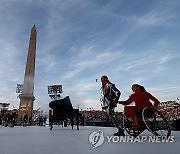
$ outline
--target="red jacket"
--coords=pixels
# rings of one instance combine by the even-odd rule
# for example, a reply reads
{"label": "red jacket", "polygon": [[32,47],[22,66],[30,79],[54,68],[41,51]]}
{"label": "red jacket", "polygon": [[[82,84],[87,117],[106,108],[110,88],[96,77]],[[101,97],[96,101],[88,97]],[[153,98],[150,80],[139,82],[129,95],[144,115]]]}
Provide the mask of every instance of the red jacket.
{"label": "red jacket", "polygon": [[142,109],[149,106],[149,107],[152,106],[152,102],[151,104],[150,100],[154,101],[154,106],[156,107],[158,106],[160,102],[153,96],[149,93],[148,92],[144,92],[139,90],[137,91],[130,96],[128,100],[124,101],[120,101],[120,103],[124,105],[128,105],[133,102],[135,102],[135,106],[140,109]]}

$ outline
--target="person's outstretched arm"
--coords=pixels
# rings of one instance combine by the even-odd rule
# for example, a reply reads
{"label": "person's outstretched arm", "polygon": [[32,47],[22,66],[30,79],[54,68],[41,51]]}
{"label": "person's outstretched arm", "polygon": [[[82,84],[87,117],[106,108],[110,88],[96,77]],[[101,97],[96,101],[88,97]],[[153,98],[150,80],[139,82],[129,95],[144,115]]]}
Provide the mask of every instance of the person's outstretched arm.
{"label": "person's outstretched arm", "polygon": [[129,98],[128,100],[124,101],[118,101],[118,103],[123,105],[127,105],[131,104],[134,100],[133,99],[133,93]]}

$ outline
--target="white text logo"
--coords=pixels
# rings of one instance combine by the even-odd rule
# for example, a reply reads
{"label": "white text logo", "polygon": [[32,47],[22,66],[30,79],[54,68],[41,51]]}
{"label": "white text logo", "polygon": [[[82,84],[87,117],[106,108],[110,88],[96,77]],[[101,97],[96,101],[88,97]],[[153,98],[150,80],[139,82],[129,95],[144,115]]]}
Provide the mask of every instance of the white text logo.
{"label": "white text logo", "polygon": [[101,146],[104,142],[104,136],[102,131],[100,130],[93,132],[89,135],[89,142],[93,148],[95,148]]}

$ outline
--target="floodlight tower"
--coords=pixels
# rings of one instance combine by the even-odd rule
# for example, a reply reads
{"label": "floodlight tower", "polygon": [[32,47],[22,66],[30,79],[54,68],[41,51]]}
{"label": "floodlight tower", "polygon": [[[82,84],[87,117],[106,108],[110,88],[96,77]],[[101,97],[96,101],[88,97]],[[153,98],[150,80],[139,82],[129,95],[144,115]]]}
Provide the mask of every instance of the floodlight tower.
{"label": "floodlight tower", "polygon": [[0,103],[1,109],[1,114],[7,113],[5,112],[7,111],[10,104],[11,103]]}
{"label": "floodlight tower", "polygon": [[19,97],[22,93],[23,88],[23,84],[17,84],[16,91],[17,95],[18,94],[17,98],[19,98]]}
{"label": "floodlight tower", "polygon": [[49,97],[53,100],[56,100],[61,99],[62,87],[62,85],[50,85],[52,86],[48,86],[48,93]]}

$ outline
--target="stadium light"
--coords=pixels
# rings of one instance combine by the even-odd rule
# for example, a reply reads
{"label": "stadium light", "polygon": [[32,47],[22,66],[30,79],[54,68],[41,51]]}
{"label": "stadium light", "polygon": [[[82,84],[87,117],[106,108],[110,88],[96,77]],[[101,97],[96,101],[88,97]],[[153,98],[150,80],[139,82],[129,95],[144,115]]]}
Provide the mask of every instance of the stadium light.
{"label": "stadium light", "polygon": [[23,88],[23,84],[17,84],[16,90],[16,94],[17,92],[18,94],[17,98],[19,98],[19,97],[22,93]]}
{"label": "stadium light", "polygon": [[0,103],[1,109],[1,114],[7,113],[5,112],[7,111],[10,104],[11,103]]}
{"label": "stadium light", "polygon": [[48,86],[48,93],[50,98],[54,100],[56,100],[61,99],[62,87],[62,85],[50,85],[52,86]]}

